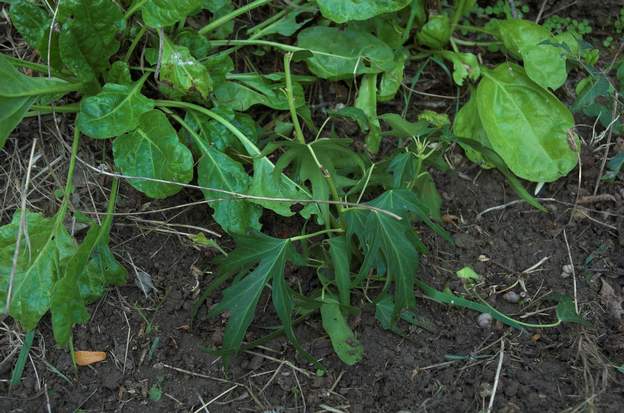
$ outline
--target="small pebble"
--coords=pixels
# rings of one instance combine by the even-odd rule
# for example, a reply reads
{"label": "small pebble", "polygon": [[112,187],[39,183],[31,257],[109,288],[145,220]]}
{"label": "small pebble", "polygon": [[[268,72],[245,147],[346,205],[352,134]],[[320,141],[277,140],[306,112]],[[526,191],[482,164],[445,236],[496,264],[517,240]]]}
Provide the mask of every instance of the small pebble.
{"label": "small pebble", "polygon": [[567,264],[562,267],[562,271],[565,273],[572,274],[574,271],[574,269],[572,265],[571,264]]}
{"label": "small pebble", "polygon": [[493,318],[490,313],[483,313],[478,316],[477,323],[479,327],[484,329],[488,329],[492,326]]}
{"label": "small pebble", "polygon": [[503,299],[508,302],[511,303],[515,304],[519,302],[521,298],[520,295],[513,291],[509,291],[503,295]]}

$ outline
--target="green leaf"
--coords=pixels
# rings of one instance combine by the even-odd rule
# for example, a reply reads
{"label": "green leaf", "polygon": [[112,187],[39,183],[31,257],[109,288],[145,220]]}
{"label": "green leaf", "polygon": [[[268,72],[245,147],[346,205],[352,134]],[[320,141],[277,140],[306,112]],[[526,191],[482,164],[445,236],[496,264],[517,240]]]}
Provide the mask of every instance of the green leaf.
{"label": "green leaf", "polygon": [[213,88],[213,82],[207,68],[194,58],[186,47],[173,44],[166,36],[163,43],[162,61],[159,80],[168,84],[174,91],[174,97],[179,97],[193,93],[198,93],[204,100]]}
{"label": "green leaf", "polygon": [[404,76],[405,65],[408,55],[403,49],[397,54],[394,66],[389,70],[383,73],[380,81],[378,93],[378,100],[382,102],[392,101],[399,90],[403,82]]}
{"label": "green leaf", "polygon": [[449,41],[452,33],[451,25],[448,16],[444,15],[435,15],[430,17],[428,21],[417,34],[416,38],[419,44],[430,48],[436,50],[445,48]]}
{"label": "green leaf", "polygon": [[444,58],[451,61],[453,64],[453,79],[458,86],[463,86],[465,78],[468,78],[473,81],[476,81],[480,76],[481,72],[479,63],[477,57],[471,53],[463,53],[447,51],[438,53]]}
{"label": "green leaf", "polygon": [[[285,92],[285,84],[282,82],[272,82],[260,75],[256,74],[252,74],[237,82],[231,81],[226,81],[218,85],[215,89],[215,98],[219,106],[242,112],[246,111],[251,107],[255,105],[261,105],[278,110],[288,110],[288,102]],[[293,93],[295,97],[295,106],[299,107],[305,104],[303,87],[294,81],[293,86]]]}
{"label": "green leaf", "polygon": [[556,89],[563,85],[567,77],[566,62],[566,54],[563,49],[554,45],[555,41],[549,30],[542,26],[530,21],[518,19],[509,19],[498,22],[498,33],[506,48],[513,54],[522,58],[527,76],[542,87]]}
{"label": "green leaf", "polygon": [[122,11],[113,0],[66,0],[61,3],[58,11],[59,21],[63,23],[59,39],[60,53],[64,64],[77,76],[82,80],[89,81],[108,69],[110,57],[118,51],[120,44],[117,38],[117,34],[123,27],[124,23]]}
{"label": "green leaf", "polygon": [[350,291],[351,287],[350,264],[350,258],[347,246],[346,238],[343,236],[329,238],[329,249],[336,282],[336,286],[338,290],[340,299],[340,304],[346,306],[350,306]]}
{"label": "green leaf", "polygon": [[202,0],[148,0],[146,4],[142,8],[142,18],[146,25],[153,28],[161,28],[171,26],[194,12],[199,10],[202,5]]}
{"label": "green leaf", "polygon": [[28,0],[18,0],[11,4],[10,12],[10,16],[12,24],[18,31],[22,37],[31,47],[36,48],[40,52],[46,49],[48,38],[47,34],[51,23],[51,18],[45,10]]}
{"label": "green leaf", "polygon": [[111,66],[110,70],[106,73],[105,78],[107,83],[114,83],[119,84],[128,85],[132,84],[132,80],[128,63],[120,60],[113,63]]}
{"label": "green leaf", "polygon": [[[284,301],[283,294],[288,294],[284,290],[284,270],[287,260],[291,260],[296,254],[289,239],[281,239],[273,238],[263,234],[258,234],[251,236],[235,236],[237,247],[223,262],[220,267],[221,271],[229,274],[240,272],[235,283],[225,289],[222,300],[210,309],[209,316],[213,317],[224,312],[228,312],[229,318],[224,332],[223,345],[225,351],[235,352],[239,349],[246,332],[254,316],[258,301],[264,288],[271,278],[281,278],[277,283],[278,292],[277,309],[282,322],[290,323],[290,304]],[[248,272],[252,266],[256,266],[252,271]]]}
{"label": "green leaf", "polygon": [[362,359],[364,350],[363,347],[354,334],[341,311],[339,303],[335,299],[326,296],[324,301],[320,309],[323,327],[329,336],[334,350],[340,359],[348,365],[353,365],[357,363]]}
{"label": "green leaf", "polygon": [[312,20],[311,18],[302,18],[298,20],[299,16],[304,13],[316,13],[316,9],[312,4],[307,6],[302,6],[292,9],[282,18],[257,32],[251,32],[247,33],[256,36],[267,36],[273,34],[278,34],[289,37],[298,31],[302,27]]}
{"label": "green leaf", "polygon": [[[199,162],[198,171],[198,184],[203,187],[209,187],[244,194],[248,191],[252,181],[241,164],[215,148],[207,146],[202,150],[202,157]],[[237,199],[229,195],[207,190],[202,190],[206,199],[217,199],[217,201],[210,204],[214,211],[213,218],[227,232],[231,234],[246,234],[250,229],[261,230],[261,225],[259,221],[262,214],[262,208],[242,199]]]}
{"label": "green leaf", "polygon": [[[391,331],[404,337],[405,335],[396,323],[397,319],[393,321],[393,316],[395,313],[395,305],[390,294],[383,294],[381,298],[375,303],[375,317],[384,329]],[[422,328],[432,332],[436,332],[435,326],[432,321],[409,310],[403,310],[401,314],[400,318],[408,323]]]}
{"label": "green leaf", "polygon": [[519,177],[536,182],[551,182],[567,174],[575,167],[577,160],[577,152],[571,148],[568,142],[568,132],[574,125],[574,119],[568,109],[553,95],[530,80],[521,68],[515,64],[505,63],[490,71],[486,71],[477,89],[477,105],[480,118],[492,148],[501,156],[509,168]]}
{"label": "green leaf", "polygon": [[367,73],[377,73],[392,70],[395,64],[395,58],[393,50],[386,44],[369,33],[347,29],[343,30],[332,27],[315,26],[304,30],[298,34],[297,46],[311,50],[313,57],[306,59],[307,66],[312,73],[321,78],[330,80],[351,79],[355,76]]}
{"label": "green leaf", "polygon": [[369,128],[369,132],[365,140],[368,151],[372,153],[377,153],[380,147],[382,136],[380,123],[377,114],[377,74],[371,74],[363,76],[354,107],[361,109],[366,115],[368,119]]}
{"label": "green leaf", "polygon": [[575,323],[584,325],[589,327],[590,323],[584,319],[577,313],[574,302],[572,298],[566,295],[560,294],[556,294],[551,297],[559,302],[556,307],[556,314],[559,321],[564,322]]}
{"label": "green leaf", "polygon": [[62,94],[79,89],[81,85],[68,83],[63,80],[32,77],[27,76],[21,73],[1,54],[0,55],[0,97],[0,149],[3,147],[11,132],[21,121],[32,105],[34,104],[38,97],[58,94]]}
{"label": "green leaf", "polygon": [[77,124],[83,134],[96,139],[105,139],[115,137],[134,130],[139,126],[141,116],[154,109],[154,102],[141,94],[144,78],[133,85],[125,85],[110,83],[105,84],[101,92],[96,95],[82,99],[80,105],[80,111],[77,118]]}
{"label": "green leaf", "polygon": [[[143,114],[140,118],[138,128],[115,139],[113,143],[113,152],[116,166],[126,175],[155,179],[186,184],[193,178],[193,158],[189,149],[180,142],[175,131],[164,114],[156,109]],[[178,192],[183,188],[176,184],[137,179],[129,179],[130,184],[138,190],[153,198],[165,198]]]}
{"label": "green leaf", "polygon": [[428,134],[431,130],[428,126],[427,122],[424,121],[410,122],[405,119],[398,114],[394,113],[386,113],[379,116],[379,118],[390,127],[390,131],[383,133],[393,137],[400,138],[420,137]]}
{"label": "green leaf", "polygon": [[607,164],[607,170],[602,178],[603,180],[612,182],[615,181],[618,175],[624,166],[624,152],[618,152]]}
{"label": "green leaf", "polygon": [[[49,310],[51,301],[51,293],[56,282],[61,276],[61,268],[76,251],[75,243],[62,224],[62,220],[57,217],[46,218],[39,214],[26,211],[25,222],[28,237],[22,235],[14,278],[9,314],[27,330],[35,328],[42,316]],[[0,228],[0,271],[3,275],[0,279],[0,308],[5,308],[8,293],[9,275],[12,269],[13,257],[15,252],[17,233],[20,229],[20,211],[14,214],[11,223]]]}
{"label": "green leaf", "polygon": [[[485,147],[492,148],[481,122],[478,111],[476,98],[476,94],[473,94],[468,101],[460,110],[456,116],[453,127],[453,132],[456,136],[467,139],[473,140]],[[485,169],[490,169],[495,166],[486,161],[481,153],[466,143],[458,142],[465,153],[467,158],[471,161]]]}
{"label": "green leaf", "polygon": [[316,0],[320,10],[324,17],[338,23],[343,23],[354,20],[365,20],[382,14],[395,12],[402,9],[412,2],[409,0],[343,0],[339,1],[331,0]]}
{"label": "green leaf", "polygon": [[459,278],[465,280],[479,281],[482,277],[477,273],[470,267],[463,267],[463,268],[457,271],[456,273]]}

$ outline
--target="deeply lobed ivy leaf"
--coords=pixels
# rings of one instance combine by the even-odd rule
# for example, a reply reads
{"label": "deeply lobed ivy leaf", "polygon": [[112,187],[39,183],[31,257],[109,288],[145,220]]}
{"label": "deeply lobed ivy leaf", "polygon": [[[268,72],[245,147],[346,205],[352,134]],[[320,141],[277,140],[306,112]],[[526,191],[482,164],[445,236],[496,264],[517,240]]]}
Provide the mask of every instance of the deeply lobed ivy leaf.
{"label": "deeply lobed ivy leaf", "polygon": [[180,142],[176,132],[164,114],[156,109],[142,115],[139,120],[139,126],[134,130],[116,138],[113,143],[113,152],[116,166],[126,175],[168,181],[167,183],[134,178],[129,180],[130,184],[138,190],[153,198],[164,198],[179,192],[182,188],[178,183],[187,184],[193,177],[193,158],[189,149]]}

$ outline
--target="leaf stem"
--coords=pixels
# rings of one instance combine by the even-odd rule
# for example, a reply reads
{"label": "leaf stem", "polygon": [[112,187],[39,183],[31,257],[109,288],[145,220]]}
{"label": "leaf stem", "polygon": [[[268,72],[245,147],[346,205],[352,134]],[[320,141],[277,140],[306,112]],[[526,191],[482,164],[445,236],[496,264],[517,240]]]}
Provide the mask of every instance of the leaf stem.
{"label": "leaf stem", "polygon": [[[27,68],[41,73],[48,74],[48,66],[43,64],[36,63],[14,57],[3,53],[2,56],[16,66],[21,67]],[[64,80],[69,80],[65,77],[71,76],[71,73],[63,71],[59,71],[51,69],[50,73],[54,76],[60,78]]]}
{"label": "leaf stem", "polygon": [[315,237],[321,235],[329,233],[342,233],[345,231],[342,229],[324,229],[326,230],[321,230],[313,233],[307,234],[302,235],[289,238],[290,241],[293,242],[300,241]]}
{"label": "leaf stem", "polygon": [[499,45],[503,44],[502,42],[494,41],[471,41],[460,39],[452,36],[451,41],[458,45],[469,46],[480,46],[485,47],[495,45]]}
{"label": "leaf stem", "polygon": [[127,10],[123,17],[123,19],[127,21],[134,13],[141,9],[146,2],[148,1],[146,0],[138,0]]}
{"label": "leaf stem", "polygon": [[290,112],[291,118],[293,122],[295,132],[295,136],[301,144],[305,144],[305,138],[303,134],[302,129],[298,117],[295,104],[295,100],[293,92],[293,86],[290,69],[290,64],[292,60],[293,56],[293,52],[290,52],[284,55],[284,66],[286,87],[288,104]]}
{"label": "leaf stem", "polygon": [[76,113],[80,111],[80,106],[77,102],[72,104],[69,104],[60,106],[44,105],[32,105],[31,109],[34,114],[42,114],[55,112],[58,113]]}
{"label": "leaf stem", "polygon": [[147,27],[146,26],[142,26],[140,30],[134,38],[131,43],[126,53],[123,61],[127,63],[129,62],[129,60],[138,44],[147,31]]}
{"label": "leaf stem", "polygon": [[256,0],[225,15],[213,21],[202,28],[197,32],[201,35],[204,35],[216,29],[226,23],[247,12],[271,2],[273,0]]}

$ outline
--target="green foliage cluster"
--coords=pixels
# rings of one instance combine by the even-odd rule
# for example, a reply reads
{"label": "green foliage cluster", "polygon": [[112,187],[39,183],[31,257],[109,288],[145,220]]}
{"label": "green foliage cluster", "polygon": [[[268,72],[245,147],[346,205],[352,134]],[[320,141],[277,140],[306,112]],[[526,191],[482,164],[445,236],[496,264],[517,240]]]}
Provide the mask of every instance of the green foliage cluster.
{"label": "green foliage cluster", "polygon": [[[79,246],[66,232],[62,222],[70,210],[71,180],[80,136],[111,142],[115,171],[125,177],[130,185],[150,198],[168,198],[193,181],[211,203],[213,218],[236,241],[236,248],[220,261],[216,277],[196,304],[196,312],[206,298],[227,283],[220,301],[208,311],[210,316],[228,314],[222,353],[226,358],[240,350],[262,294],[268,291],[283,334],[305,355],[293,328],[301,319],[317,312],[338,356],[347,364],[357,363],[364,352],[347,320],[356,313],[363,294],[374,303],[381,327],[400,333],[399,321],[417,323],[415,287],[432,300],[486,312],[513,326],[523,326],[484,304],[431,288],[416,276],[421,254],[428,252],[419,235],[423,224],[451,243],[452,239],[441,226],[441,200],[429,170],[448,168],[443,156],[450,145],[459,144],[474,163],[499,170],[523,199],[543,210],[518,179],[548,183],[568,174],[576,165],[580,142],[573,133],[573,114],[553,93],[565,83],[570,69],[583,63],[581,38],[567,32],[554,36],[547,28],[523,19],[493,19],[484,27],[471,27],[467,18],[476,5],[476,0],[457,0],[447,7],[427,11],[423,0],[294,1],[271,9],[273,13],[255,26],[235,31],[235,17],[273,2],[256,0],[236,9],[229,0],[65,0],[54,14],[34,1],[12,0],[8,11],[17,32],[41,57],[41,64],[0,55],[0,148],[24,117],[51,111],[76,113],[73,157],[62,207],[52,219],[18,210],[12,223],[0,229],[0,305],[8,305],[10,315],[30,330],[49,309],[58,343],[69,343],[72,325],[86,321],[86,306],[108,284],[123,283],[124,273],[106,246],[112,215],[100,226],[94,224]],[[451,122],[446,114],[424,111],[416,121],[408,121],[400,114],[383,111],[381,103],[398,98],[410,64],[418,66],[413,87],[428,64],[447,66],[454,86],[468,88],[470,96]],[[319,125],[308,102],[313,82],[345,82],[358,92],[352,105],[327,110],[327,124]],[[254,54],[283,54],[283,62],[275,72],[241,71],[232,56],[240,48],[251,48]],[[283,239],[264,233],[261,217],[268,213],[283,217],[299,216],[304,223],[302,233]],[[508,56],[507,61],[490,67],[477,54],[480,42],[456,37],[459,32],[484,34]],[[318,280],[313,288],[304,288],[285,270],[292,266],[312,269]],[[338,119],[353,121],[365,138],[362,148],[333,126]],[[591,111],[595,87],[592,80],[582,88],[578,110]],[[48,76],[27,76],[17,68],[25,67]],[[576,321],[567,310],[561,312],[560,321]],[[196,29],[203,16],[211,16],[206,26]],[[116,185],[108,208],[114,210]],[[30,239],[19,238],[26,225]]]}

